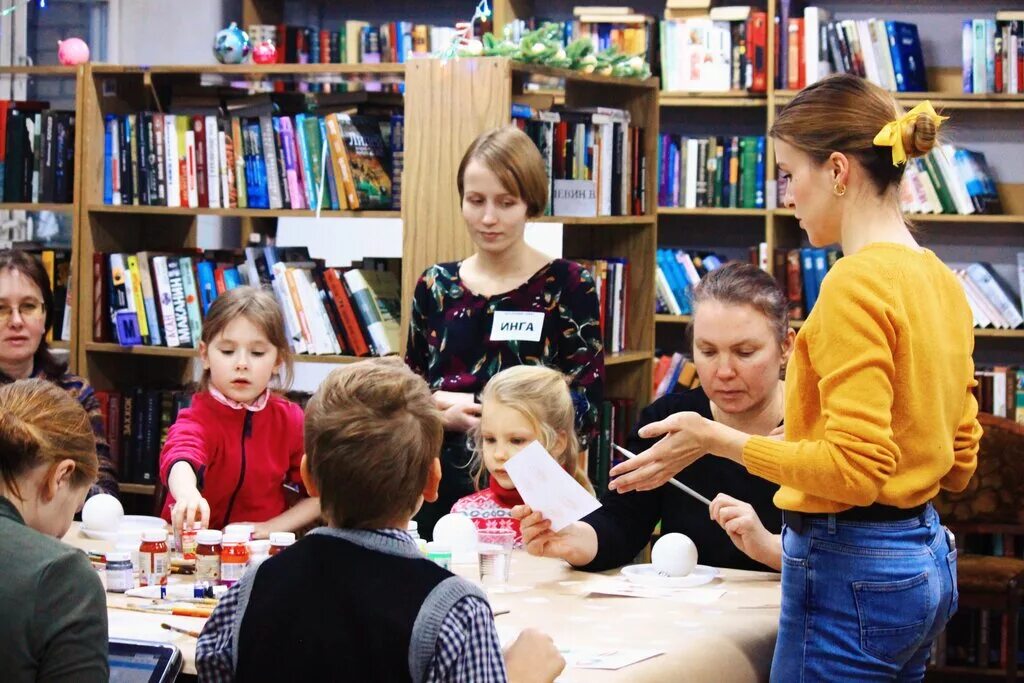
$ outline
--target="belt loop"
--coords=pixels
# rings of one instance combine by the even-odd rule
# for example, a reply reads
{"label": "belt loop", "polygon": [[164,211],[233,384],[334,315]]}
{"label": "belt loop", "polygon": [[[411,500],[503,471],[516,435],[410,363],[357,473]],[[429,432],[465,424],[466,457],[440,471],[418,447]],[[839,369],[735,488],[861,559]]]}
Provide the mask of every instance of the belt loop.
{"label": "belt loop", "polygon": [[836,531],[836,515],[831,513],[828,516],[828,531],[829,535],[835,535]]}

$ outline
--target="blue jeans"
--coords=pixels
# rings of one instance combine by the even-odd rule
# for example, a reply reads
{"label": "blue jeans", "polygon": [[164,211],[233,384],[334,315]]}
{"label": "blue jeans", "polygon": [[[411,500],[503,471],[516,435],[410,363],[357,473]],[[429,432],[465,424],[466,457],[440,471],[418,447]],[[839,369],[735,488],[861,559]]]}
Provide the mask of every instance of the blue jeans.
{"label": "blue jeans", "polygon": [[834,516],[811,520],[799,534],[787,525],[783,529],[782,603],[779,632],[771,670],[771,681],[781,683],[820,681],[922,681],[932,642],[957,609],[955,543],[930,504],[922,514],[911,519],[889,522],[858,522],[837,520]]}

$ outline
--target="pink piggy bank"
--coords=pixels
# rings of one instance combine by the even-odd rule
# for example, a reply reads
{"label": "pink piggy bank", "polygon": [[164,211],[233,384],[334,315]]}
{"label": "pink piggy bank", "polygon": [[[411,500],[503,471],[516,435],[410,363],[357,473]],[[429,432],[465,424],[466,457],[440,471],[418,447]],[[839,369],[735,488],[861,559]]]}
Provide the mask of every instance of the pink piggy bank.
{"label": "pink piggy bank", "polygon": [[267,40],[256,45],[253,50],[252,55],[253,61],[258,64],[271,64],[276,62],[277,54],[277,50],[273,41]]}
{"label": "pink piggy bank", "polygon": [[70,38],[62,41],[58,41],[58,60],[63,65],[77,65],[89,62],[90,52],[88,45],[81,38]]}

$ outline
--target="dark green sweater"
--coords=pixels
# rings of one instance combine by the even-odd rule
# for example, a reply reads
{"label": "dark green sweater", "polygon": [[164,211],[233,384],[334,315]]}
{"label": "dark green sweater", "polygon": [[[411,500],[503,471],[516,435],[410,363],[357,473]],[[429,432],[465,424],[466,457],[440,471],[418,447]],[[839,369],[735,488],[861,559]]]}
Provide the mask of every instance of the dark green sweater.
{"label": "dark green sweater", "polygon": [[29,528],[16,508],[5,498],[0,496],[0,580],[0,668],[1,676],[6,683],[63,681],[91,683],[108,680],[108,633],[105,595],[99,578],[83,552]]}

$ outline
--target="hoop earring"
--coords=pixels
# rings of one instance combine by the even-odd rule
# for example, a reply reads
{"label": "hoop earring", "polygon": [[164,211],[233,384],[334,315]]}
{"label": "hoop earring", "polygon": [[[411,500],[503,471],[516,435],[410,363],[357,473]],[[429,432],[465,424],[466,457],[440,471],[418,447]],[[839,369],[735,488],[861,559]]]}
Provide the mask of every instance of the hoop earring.
{"label": "hoop earring", "polygon": [[837,180],[833,187],[833,192],[836,196],[841,197],[845,196],[846,190],[846,185],[841,183]]}

